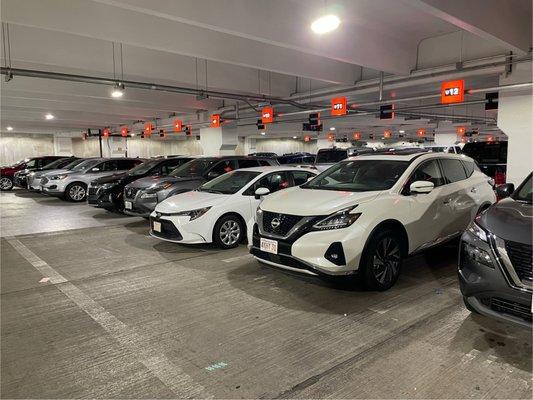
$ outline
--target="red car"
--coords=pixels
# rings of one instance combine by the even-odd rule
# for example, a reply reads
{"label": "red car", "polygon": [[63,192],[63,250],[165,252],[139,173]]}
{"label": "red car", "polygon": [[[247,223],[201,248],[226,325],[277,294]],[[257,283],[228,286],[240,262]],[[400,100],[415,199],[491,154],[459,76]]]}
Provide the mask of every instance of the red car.
{"label": "red car", "polygon": [[0,191],[8,191],[12,189],[14,185],[14,174],[18,171],[25,169],[36,169],[41,168],[47,164],[58,159],[63,157],[61,156],[44,156],[42,157],[35,157],[27,158],[16,163],[10,166],[0,167]]}

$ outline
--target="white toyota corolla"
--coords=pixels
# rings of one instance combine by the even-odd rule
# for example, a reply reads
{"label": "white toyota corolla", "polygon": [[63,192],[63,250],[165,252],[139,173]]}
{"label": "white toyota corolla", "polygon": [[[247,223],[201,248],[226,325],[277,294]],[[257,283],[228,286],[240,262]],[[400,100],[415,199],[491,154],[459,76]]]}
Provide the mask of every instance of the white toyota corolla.
{"label": "white toyota corolla", "polygon": [[384,290],[390,288],[398,278],[404,257],[457,236],[466,229],[477,213],[496,201],[490,178],[481,172],[471,158],[451,154],[418,152],[410,154],[365,155],[337,163],[306,184],[266,197],[258,209],[255,224],[249,224],[248,241],[251,253],[261,262],[280,267],[320,275],[348,275],[358,272],[369,289]]}
{"label": "white toyota corolla", "polygon": [[235,247],[241,242],[246,232],[246,221],[252,219],[263,196],[289,187],[304,184],[310,178],[316,175],[316,171],[294,167],[255,167],[235,170],[218,177],[206,183],[196,190],[172,196],[158,204],[150,217],[151,235],[163,240],[179,243],[193,244],[213,242],[223,249]]}

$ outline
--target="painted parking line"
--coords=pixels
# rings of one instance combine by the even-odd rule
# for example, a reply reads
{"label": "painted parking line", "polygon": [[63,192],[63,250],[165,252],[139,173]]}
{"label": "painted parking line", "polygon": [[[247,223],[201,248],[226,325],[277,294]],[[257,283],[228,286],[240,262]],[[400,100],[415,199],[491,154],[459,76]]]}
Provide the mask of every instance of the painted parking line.
{"label": "painted parking line", "polygon": [[224,259],[222,261],[227,263],[231,263],[231,262],[240,260],[248,258],[252,258],[253,257],[249,254],[245,254],[245,255],[233,257],[232,258]]}
{"label": "painted parking line", "polygon": [[62,292],[106,331],[114,339],[149,370],[179,398],[213,398],[213,395],[209,394],[203,386],[195,382],[192,377],[170,361],[166,356],[153,346],[139,333],[125,324],[106,310],[98,303],[91,298],[75,285],[69,281],[17,239],[13,237],[6,237],[7,242],[35,268],[45,276],[50,278],[49,282],[53,284]]}

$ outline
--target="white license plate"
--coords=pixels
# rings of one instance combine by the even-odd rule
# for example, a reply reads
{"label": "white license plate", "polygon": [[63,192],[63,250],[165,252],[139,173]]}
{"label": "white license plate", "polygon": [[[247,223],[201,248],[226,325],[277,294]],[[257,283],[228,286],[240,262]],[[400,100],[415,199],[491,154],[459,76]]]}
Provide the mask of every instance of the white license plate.
{"label": "white license plate", "polygon": [[155,221],[153,223],[153,230],[157,232],[161,232],[161,224],[162,223]]}
{"label": "white license plate", "polygon": [[132,208],[132,202],[128,201],[125,201],[124,203],[125,209],[131,210]]}
{"label": "white license plate", "polygon": [[260,250],[268,253],[277,254],[278,252],[278,243],[276,240],[272,240],[263,238],[260,238]]}

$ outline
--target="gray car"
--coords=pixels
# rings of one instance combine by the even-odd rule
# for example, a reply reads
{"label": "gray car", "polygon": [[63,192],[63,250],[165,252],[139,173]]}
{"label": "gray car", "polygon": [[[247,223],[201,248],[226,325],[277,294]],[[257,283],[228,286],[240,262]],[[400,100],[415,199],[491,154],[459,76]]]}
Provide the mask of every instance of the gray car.
{"label": "gray car", "polygon": [[173,195],[196,189],[204,183],[234,169],[264,166],[279,165],[275,159],[243,156],[221,156],[219,157],[203,157],[195,159],[177,168],[168,175],[161,177],[148,177],[137,180],[127,185],[124,190],[124,213],[131,215],[148,217],[158,203]]}
{"label": "gray car", "polygon": [[497,188],[497,193],[500,198],[507,197],[492,206],[478,216],[461,237],[459,260],[459,281],[465,304],[470,311],[501,319],[528,327],[532,327],[532,296],[533,292],[532,233],[532,203],[533,193],[532,176],[531,173],[515,192],[512,184],[503,185]]}
{"label": "gray car", "polygon": [[45,174],[41,179],[41,189],[43,193],[63,198],[70,201],[80,202],[85,200],[87,195],[87,186],[92,180],[117,173],[124,172],[143,162],[143,159],[134,158],[94,158],[86,161],[77,165],[73,170],[65,172]]}
{"label": "gray car", "polygon": [[41,180],[44,175],[49,174],[59,174],[73,170],[75,167],[89,158],[72,158],[68,164],[62,166],[58,165],[62,160],[58,160],[58,162],[53,163],[39,171],[34,171],[30,172],[27,176],[27,189],[34,191],[41,191]]}

